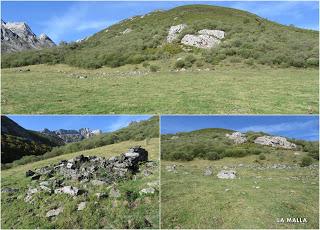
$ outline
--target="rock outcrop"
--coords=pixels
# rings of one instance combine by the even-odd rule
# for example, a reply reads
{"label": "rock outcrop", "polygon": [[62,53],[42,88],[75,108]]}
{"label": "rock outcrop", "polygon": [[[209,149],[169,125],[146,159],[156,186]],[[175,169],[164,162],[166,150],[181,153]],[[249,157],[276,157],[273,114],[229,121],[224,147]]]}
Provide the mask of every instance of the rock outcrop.
{"label": "rock outcrop", "polygon": [[288,149],[292,149],[296,148],[296,144],[289,142],[286,138],[278,136],[263,136],[256,138],[254,141],[254,143],[264,145],[275,147],[278,147]]}
{"label": "rock outcrop", "polygon": [[9,22],[7,23],[1,20],[1,51],[4,53],[8,53],[31,49],[38,49],[52,47],[56,45],[46,34],[42,34],[38,37],[33,33],[31,29],[26,23],[22,22]]}
{"label": "rock outcrop", "polygon": [[188,26],[185,24],[178,24],[180,25],[171,26],[168,33],[167,38],[167,42],[170,43],[178,39],[179,33],[181,33],[183,29],[184,29]]}
{"label": "rock outcrop", "polygon": [[235,132],[231,134],[226,134],[226,137],[234,141],[235,144],[241,144],[247,142],[247,138],[246,138],[245,134],[244,134],[240,132]]}
{"label": "rock outcrop", "polygon": [[[133,175],[139,172],[139,168],[140,164],[144,164],[145,168],[151,166],[148,161],[148,152],[139,146],[130,148],[127,152],[120,155],[106,159],[104,157],[90,156],[85,156],[81,155],[69,160],[63,160],[56,164],[43,167],[33,171],[29,170],[25,173],[27,177],[31,177],[37,176],[36,183],[38,182],[38,187],[30,187],[26,195],[25,200],[27,202],[32,202],[34,194],[38,193],[40,191],[44,191],[50,194],[66,194],[72,197],[84,194],[88,194],[86,190],[72,185],[80,181],[80,184],[85,184],[94,186],[111,185],[117,182],[133,178]],[[109,194],[110,197],[118,197],[119,193],[115,187]]]}
{"label": "rock outcrop", "polygon": [[197,32],[199,33],[195,35],[191,34],[187,34],[182,38],[181,43],[188,46],[193,46],[199,48],[205,49],[209,49],[214,47],[218,45],[225,36],[225,32],[220,30],[212,30],[204,29]]}

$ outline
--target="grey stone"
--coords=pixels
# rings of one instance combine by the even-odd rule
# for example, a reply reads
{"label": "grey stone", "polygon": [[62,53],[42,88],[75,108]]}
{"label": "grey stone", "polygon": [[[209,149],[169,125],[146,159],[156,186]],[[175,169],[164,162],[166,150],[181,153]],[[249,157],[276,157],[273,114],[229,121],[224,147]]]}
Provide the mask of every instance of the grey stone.
{"label": "grey stone", "polygon": [[30,202],[28,203],[32,202],[33,196],[35,194],[39,192],[37,188],[29,188],[27,192],[26,196],[24,200],[26,202]]}
{"label": "grey stone", "polygon": [[141,195],[146,194],[154,194],[155,193],[155,189],[152,187],[148,188],[145,188],[139,191],[140,196]]}
{"label": "grey stone", "polygon": [[121,194],[119,190],[113,187],[110,189],[109,196],[112,198],[117,198],[121,197]]}
{"label": "grey stone", "polygon": [[185,24],[178,24],[180,25],[171,26],[168,33],[167,38],[167,42],[170,43],[174,41],[178,38],[179,34],[180,33],[188,26]]}
{"label": "grey stone", "polygon": [[236,177],[236,171],[232,170],[221,170],[217,175],[218,178],[221,179],[235,179]]}
{"label": "grey stone", "polygon": [[80,211],[84,210],[86,206],[86,203],[88,202],[82,202],[78,204],[77,210]]}
{"label": "grey stone", "polygon": [[167,166],[166,165],[166,169],[168,172],[172,172],[177,173],[176,166],[175,164]]}
{"label": "grey stone", "polygon": [[204,171],[203,175],[205,176],[209,176],[213,174],[212,169],[211,165],[210,167],[209,165]]}
{"label": "grey stone", "polygon": [[58,194],[61,193],[67,194],[73,196],[77,196],[79,192],[79,189],[75,187],[69,186],[64,186],[64,187],[56,189],[55,189],[54,193]]}
{"label": "grey stone", "polygon": [[46,215],[47,218],[51,218],[56,216],[63,212],[63,207],[60,207],[56,209],[53,209],[47,212]]}

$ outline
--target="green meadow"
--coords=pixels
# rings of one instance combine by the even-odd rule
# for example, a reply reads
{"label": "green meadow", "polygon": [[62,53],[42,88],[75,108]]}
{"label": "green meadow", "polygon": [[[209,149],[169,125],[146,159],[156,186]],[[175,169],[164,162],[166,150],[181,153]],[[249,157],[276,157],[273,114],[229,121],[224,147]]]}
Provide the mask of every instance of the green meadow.
{"label": "green meadow", "polygon": [[105,67],[95,70],[81,69],[64,65],[36,65],[19,68],[2,69],[2,90],[1,97],[2,113],[7,114],[303,114],[318,113],[319,82],[317,69],[275,68],[264,66],[252,66],[237,64],[230,64],[218,65],[214,68],[193,68],[177,72],[173,70],[169,71],[167,62],[156,62],[160,70],[156,72],[151,72],[140,64],[134,65],[128,65],[116,68]]}

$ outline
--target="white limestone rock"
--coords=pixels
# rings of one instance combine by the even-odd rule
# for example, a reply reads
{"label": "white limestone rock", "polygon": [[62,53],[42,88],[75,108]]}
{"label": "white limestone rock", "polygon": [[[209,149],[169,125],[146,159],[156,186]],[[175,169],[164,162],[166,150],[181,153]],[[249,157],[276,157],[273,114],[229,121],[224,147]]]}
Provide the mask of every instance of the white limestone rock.
{"label": "white limestone rock", "polygon": [[167,37],[167,41],[168,43],[172,43],[174,41],[178,38],[179,33],[180,33],[188,26],[185,24],[178,24],[180,25],[171,26],[168,33]]}

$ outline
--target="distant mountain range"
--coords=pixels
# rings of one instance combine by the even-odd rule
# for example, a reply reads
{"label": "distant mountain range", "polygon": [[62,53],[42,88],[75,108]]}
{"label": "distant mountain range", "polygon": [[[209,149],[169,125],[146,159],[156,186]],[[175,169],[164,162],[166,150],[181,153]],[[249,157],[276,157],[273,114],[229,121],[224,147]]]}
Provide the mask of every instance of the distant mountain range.
{"label": "distant mountain range", "polygon": [[45,34],[41,34],[40,36],[36,36],[31,29],[26,23],[22,22],[5,22],[1,19],[1,51],[4,53],[9,53],[26,50],[33,49],[39,49],[52,47],[56,46],[54,42]]}
{"label": "distant mountain range", "polygon": [[53,136],[61,139],[66,143],[76,142],[93,136],[98,135],[102,133],[102,131],[98,129],[96,130],[91,130],[88,128],[82,128],[78,130],[70,130],[60,129],[55,131],[51,131],[48,129],[44,129],[41,133],[48,136]]}
{"label": "distant mountain range", "polygon": [[90,137],[101,134],[101,130],[91,130],[87,128],[82,128],[78,130],[68,130],[60,129],[55,131],[51,131],[46,129],[40,132],[25,129],[15,122],[6,116],[1,116],[1,163],[9,163],[16,160],[28,155],[41,155],[49,151],[54,147],[63,145],[67,143],[73,142],[77,142]]}

